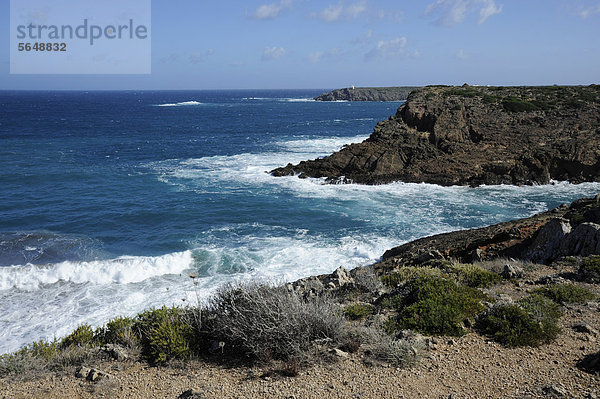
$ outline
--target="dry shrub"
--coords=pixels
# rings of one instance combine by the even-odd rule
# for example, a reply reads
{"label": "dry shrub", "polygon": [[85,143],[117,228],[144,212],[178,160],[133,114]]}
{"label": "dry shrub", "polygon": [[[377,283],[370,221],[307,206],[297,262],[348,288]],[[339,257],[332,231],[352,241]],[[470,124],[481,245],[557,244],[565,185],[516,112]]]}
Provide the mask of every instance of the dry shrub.
{"label": "dry shrub", "polygon": [[211,336],[226,343],[226,349],[246,356],[264,361],[294,359],[306,353],[314,340],[325,339],[335,342],[340,340],[344,327],[344,320],[333,303],[327,298],[321,297],[304,299],[282,287],[275,287],[262,283],[248,283],[228,285],[220,289],[211,300],[208,307],[206,326]]}

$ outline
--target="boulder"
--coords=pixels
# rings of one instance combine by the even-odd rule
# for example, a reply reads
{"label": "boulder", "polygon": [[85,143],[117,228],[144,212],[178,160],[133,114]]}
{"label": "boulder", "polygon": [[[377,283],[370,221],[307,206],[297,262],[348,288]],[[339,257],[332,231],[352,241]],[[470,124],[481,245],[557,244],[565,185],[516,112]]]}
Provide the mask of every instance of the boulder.
{"label": "boulder", "polygon": [[547,224],[540,228],[535,236],[533,242],[525,253],[524,258],[535,263],[549,263],[562,255],[561,247],[566,237],[571,231],[571,227],[569,220],[561,218],[555,218],[550,220]]}
{"label": "boulder", "polygon": [[503,270],[501,274],[503,278],[510,279],[517,279],[522,277],[524,272],[522,268],[516,265],[512,264],[505,264]]}
{"label": "boulder", "polygon": [[563,255],[574,256],[587,256],[600,254],[600,224],[586,222],[578,225],[568,236],[564,241],[561,247],[561,251]]}

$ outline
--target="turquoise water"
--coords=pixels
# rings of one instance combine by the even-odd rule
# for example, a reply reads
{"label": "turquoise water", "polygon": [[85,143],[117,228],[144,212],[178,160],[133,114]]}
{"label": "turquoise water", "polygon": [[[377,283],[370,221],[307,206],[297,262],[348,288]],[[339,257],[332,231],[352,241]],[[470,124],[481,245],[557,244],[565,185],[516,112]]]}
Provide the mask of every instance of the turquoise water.
{"label": "turquoise water", "polygon": [[83,322],[99,325],[117,314],[134,314],[147,307],[196,301],[189,273],[198,271],[201,298],[228,281],[262,278],[284,281],[333,270],[339,266],[352,267],[373,263],[390,247],[430,234],[486,225],[535,213],[600,191],[600,184],[562,184],[528,187],[491,186],[475,188],[396,183],[382,186],[324,185],[318,179],[273,178],[264,171],[289,163],[326,155],[348,143],[363,141],[377,122],[395,112],[400,103],[322,103],[309,100],[323,90],[283,91],[80,92],[0,92],[0,303],[0,354],[37,339],[64,335]]}

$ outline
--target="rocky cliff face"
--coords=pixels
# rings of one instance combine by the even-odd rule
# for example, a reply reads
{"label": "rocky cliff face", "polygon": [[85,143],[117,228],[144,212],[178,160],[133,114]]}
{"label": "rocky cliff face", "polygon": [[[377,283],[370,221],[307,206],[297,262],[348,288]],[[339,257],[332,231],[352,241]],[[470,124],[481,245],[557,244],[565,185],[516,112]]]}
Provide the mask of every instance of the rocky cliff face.
{"label": "rocky cliff face", "polygon": [[320,101],[405,101],[410,93],[418,87],[377,87],[371,88],[367,87],[365,88],[347,88],[334,90],[316,97],[315,100]]}
{"label": "rocky cliff face", "polygon": [[432,183],[442,185],[523,184],[546,184],[552,179],[571,182],[600,181],[600,86],[593,85],[585,87],[427,87],[412,92],[393,117],[376,125],[370,137],[362,143],[352,144],[327,157],[276,169],[271,172],[274,176],[295,175],[302,177],[325,177],[329,183],[351,182],[366,184],[379,184],[395,181]]}

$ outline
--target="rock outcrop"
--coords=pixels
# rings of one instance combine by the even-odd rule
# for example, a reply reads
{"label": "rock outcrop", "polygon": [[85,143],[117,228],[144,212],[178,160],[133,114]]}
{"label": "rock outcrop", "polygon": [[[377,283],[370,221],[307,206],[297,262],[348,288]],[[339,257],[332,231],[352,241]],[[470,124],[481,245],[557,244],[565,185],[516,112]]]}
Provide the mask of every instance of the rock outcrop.
{"label": "rock outcrop", "polygon": [[547,264],[563,256],[579,256],[583,257],[600,254],[600,196],[593,198],[586,198],[575,201],[569,206],[565,205],[530,217],[498,224],[482,228],[458,231],[422,238],[391,249],[385,252],[381,261],[374,266],[379,273],[401,266],[418,265],[437,260],[454,260],[467,263],[500,258],[512,258]]}
{"label": "rock outcrop", "polygon": [[600,181],[600,85],[582,87],[426,87],[412,92],[407,100],[389,120],[377,123],[371,136],[362,143],[352,144],[327,157],[275,169],[271,172],[274,176],[297,175],[304,177],[326,178],[328,183],[344,183],[379,184],[396,181],[433,183],[443,185],[519,184],[548,184],[552,179],[571,182]]}
{"label": "rock outcrop", "polygon": [[361,87],[359,88],[350,88],[338,89],[322,94],[314,99],[318,101],[405,101],[410,93],[418,87]]}

